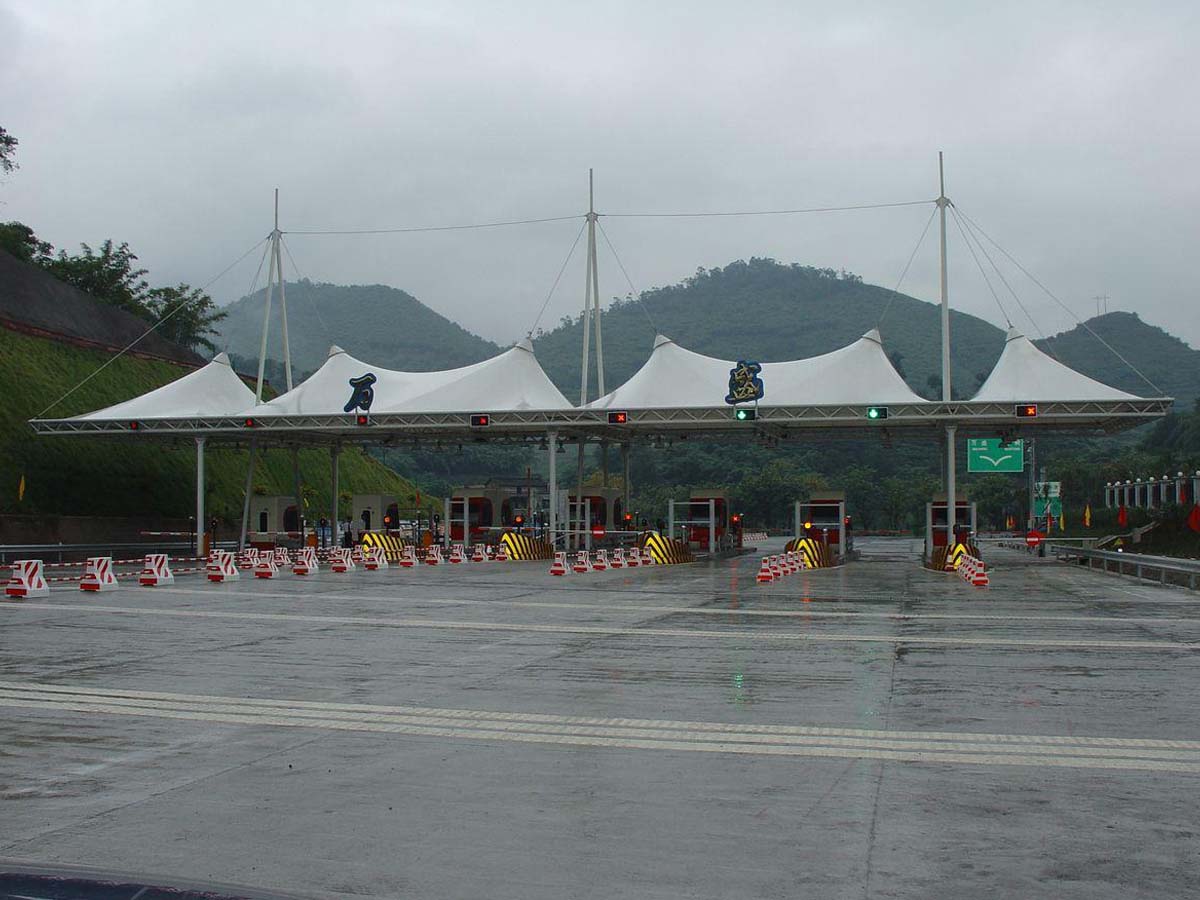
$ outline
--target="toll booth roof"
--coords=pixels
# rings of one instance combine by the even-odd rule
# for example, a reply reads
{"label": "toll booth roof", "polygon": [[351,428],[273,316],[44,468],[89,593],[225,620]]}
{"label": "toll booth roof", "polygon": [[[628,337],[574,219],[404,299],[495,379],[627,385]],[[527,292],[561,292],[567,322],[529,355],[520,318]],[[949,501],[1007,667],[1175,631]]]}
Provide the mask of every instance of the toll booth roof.
{"label": "toll booth roof", "polygon": [[1025,336],[1015,329],[1010,329],[1002,353],[993,370],[972,400],[1010,403],[1066,401],[1111,401],[1140,399],[1135,396],[1088,377],[1055,360],[1039,349]]}

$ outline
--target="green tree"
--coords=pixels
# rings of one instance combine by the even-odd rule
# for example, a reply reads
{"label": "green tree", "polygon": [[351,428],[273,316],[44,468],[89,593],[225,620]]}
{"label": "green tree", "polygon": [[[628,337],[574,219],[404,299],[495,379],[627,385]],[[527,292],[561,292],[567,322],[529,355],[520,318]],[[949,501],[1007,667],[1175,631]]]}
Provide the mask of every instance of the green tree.
{"label": "green tree", "polygon": [[157,331],[168,339],[195,350],[203,348],[214,353],[217,347],[208,336],[216,333],[215,325],[226,317],[226,313],[218,308],[210,296],[202,291],[182,283],[173,287],[162,287],[149,290],[145,295],[144,306],[154,321],[160,321]]}
{"label": "green tree", "polygon": [[6,174],[11,172],[19,167],[15,160],[15,152],[19,142],[17,138],[13,136],[0,125],[0,171]]}
{"label": "green tree", "polygon": [[49,257],[53,249],[50,243],[40,240],[29,226],[17,221],[0,223],[0,249],[25,262],[41,264]]}
{"label": "green tree", "polygon": [[97,251],[87,244],[81,244],[82,252],[77,255],[68,255],[65,250],[43,262],[43,267],[57,278],[80,289],[94,297],[145,319],[152,319],[148,304],[149,287],[144,278],[148,270],[134,267],[137,257],[124,241],[115,247],[111,239],[106,239]]}

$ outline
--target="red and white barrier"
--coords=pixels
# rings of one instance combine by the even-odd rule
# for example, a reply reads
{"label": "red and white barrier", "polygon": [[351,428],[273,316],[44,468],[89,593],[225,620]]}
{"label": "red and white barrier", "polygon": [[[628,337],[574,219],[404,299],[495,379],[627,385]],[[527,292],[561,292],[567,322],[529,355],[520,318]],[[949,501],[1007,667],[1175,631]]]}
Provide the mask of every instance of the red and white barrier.
{"label": "red and white barrier", "polygon": [[479,563],[487,562],[488,559],[485,548],[483,544],[476,544],[471,559],[472,562]]}
{"label": "red and white barrier", "polygon": [[291,565],[292,561],[288,548],[278,547],[274,549],[274,561],[278,569],[283,569]]}
{"label": "red and white barrier", "polygon": [[976,586],[988,586],[990,582],[985,563],[978,558],[970,555],[964,555],[959,562],[958,573],[967,583]]}
{"label": "red and white barrier", "polygon": [[756,578],[757,583],[770,583],[774,581],[776,577],[770,566],[768,557],[762,556],[760,568]]}
{"label": "red and white barrier", "polygon": [[429,547],[425,559],[425,564],[434,566],[442,564],[444,561],[442,554],[442,548],[438,545],[434,544]]}
{"label": "red and white barrier", "polygon": [[451,564],[460,564],[466,561],[463,545],[459,544],[453,544],[447,561]]}
{"label": "red and white barrier", "polygon": [[591,571],[592,566],[589,552],[585,550],[579,550],[576,555],[576,560],[571,569],[576,573],[583,574]]}
{"label": "red and white barrier", "polygon": [[410,544],[406,544],[402,547],[398,561],[398,565],[403,568],[413,568],[417,561],[414,547]]}
{"label": "red and white barrier", "polygon": [[317,557],[316,549],[311,547],[305,547],[298,550],[295,561],[292,566],[292,572],[296,575],[311,575],[316,574],[319,570],[319,565]]}
{"label": "red and white barrier", "polygon": [[80,582],[80,589],[89,592],[105,592],[115,590],[119,587],[113,572],[113,566],[111,557],[93,557],[87,559],[84,576]]}
{"label": "red and white barrier", "polygon": [[641,566],[640,553],[637,547],[631,547],[625,557],[625,565],[630,568],[635,568]]}
{"label": "red and white barrier", "polygon": [[569,572],[566,562],[566,553],[562,551],[557,551],[554,556],[554,560],[548,574],[556,576],[564,576]]}
{"label": "red and white barrier", "polygon": [[49,587],[43,572],[43,562],[39,560],[18,560],[13,563],[9,580],[6,585],[5,592],[6,596],[21,598],[29,598],[44,597],[49,595]]}
{"label": "red and white barrier", "polygon": [[170,569],[168,557],[166,553],[152,553],[146,555],[143,569],[139,576],[139,583],[143,586],[156,586],[174,583],[174,575]]}
{"label": "red and white barrier", "polygon": [[240,580],[240,574],[232,552],[221,550],[214,550],[210,556],[206,568],[206,576],[210,582],[217,583]]}
{"label": "red and white barrier", "polygon": [[769,565],[772,573],[775,579],[783,578],[783,570],[778,555],[771,555],[769,558]]}
{"label": "red and white barrier", "polygon": [[625,566],[624,550],[620,548],[615,548],[612,552],[611,558],[609,562],[610,567],[614,569],[619,569]]}
{"label": "red and white barrier", "polygon": [[383,548],[376,546],[371,546],[366,548],[364,555],[364,567],[370,571],[385,569],[389,567]]}
{"label": "red and white barrier", "polygon": [[351,549],[343,548],[335,548],[330,559],[330,570],[336,573],[344,573],[355,570],[356,566]]}
{"label": "red and white barrier", "polygon": [[276,577],[279,571],[275,553],[269,550],[259,551],[257,560],[253,570],[254,578],[269,579]]}
{"label": "red and white barrier", "polygon": [[238,553],[236,565],[239,570],[251,570],[255,567],[258,557],[258,551],[254,548],[244,548]]}
{"label": "red and white barrier", "polygon": [[600,549],[595,551],[592,563],[592,567],[593,571],[606,571],[609,567],[608,553],[606,549]]}
{"label": "red and white barrier", "polygon": [[497,546],[496,552],[494,557],[494,561],[499,562],[506,562],[510,561],[507,545],[501,541]]}

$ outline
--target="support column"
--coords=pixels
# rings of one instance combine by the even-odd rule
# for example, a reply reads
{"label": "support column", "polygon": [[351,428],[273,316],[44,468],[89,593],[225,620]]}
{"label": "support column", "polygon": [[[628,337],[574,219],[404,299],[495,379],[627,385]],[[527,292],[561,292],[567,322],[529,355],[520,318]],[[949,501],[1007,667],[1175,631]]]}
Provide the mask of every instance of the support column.
{"label": "support column", "polygon": [[708,539],[708,550],[710,555],[715,555],[716,549],[716,522],[715,499],[711,498],[708,501],[708,516],[709,520]]}
{"label": "support column", "polygon": [[[621,444],[621,456],[623,475],[623,495],[622,502],[624,514],[632,515],[631,502],[632,491],[631,486],[631,462],[630,445],[627,441]],[[629,519],[636,531],[637,524],[635,520]]]}
{"label": "support column", "polygon": [[204,455],[206,438],[199,437],[195,439],[196,447],[196,493],[195,504],[197,557],[207,557],[208,550],[206,538],[207,532],[205,525],[205,462]]}
{"label": "support column", "polygon": [[557,432],[552,431],[547,434],[549,459],[548,458],[548,482],[549,504],[547,523],[550,543],[553,548],[557,548],[557,491]]}
{"label": "support column", "polygon": [[582,438],[577,441],[577,467],[575,515],[575,531],[574,544],[575,550],[585,546],[578,531],[588,531],[588,523],[584,523],[583,487],[585,447]]}
{"label": "support column", "polygon": [[292,459],[294,495],[297,513],[297,529],[300,535],[300,547],[304,546],[305,533],[304,510],[298,452],[298,448],[292,448]]}
{"label": "support column", "polygon": [[1031,438],[1026,442],[1029,449],[1028,507],[1027,530],[1032,530],[1036,527],[1035,506],[1036,457],[1036,440]]}
{"label": "support column", "polygon": [[331,447],[330,453],[331,457],[331,546],[336,547],[340,546],[339,496],[340,492],[339,473],[339,464],[340,446],[336,444]]}
{"label": "support column", "polygon": [[946,425],[947,462],[946,475],[948,546],[953,546],[955,535],[955,527],[957,519],[956,486],[956,425]]}
{"label": "support column", "polygon": [[257,447],[255,438],[251,438],[248,450],[248,462],[240,534],[238,547],[239,551],[243,550],[247,547],[247,542],[251,500]]}

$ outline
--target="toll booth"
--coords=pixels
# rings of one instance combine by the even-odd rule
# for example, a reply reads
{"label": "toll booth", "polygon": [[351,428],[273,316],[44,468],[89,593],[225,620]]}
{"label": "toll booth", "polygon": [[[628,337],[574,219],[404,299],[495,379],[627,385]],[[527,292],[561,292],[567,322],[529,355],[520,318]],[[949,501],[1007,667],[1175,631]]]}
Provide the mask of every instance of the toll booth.
{"label": "toll booth", "polygon": [[849,558],[853,551],[853,541],[850,529],[844,492],[831,490],[816,491],[808,500],[794,502],[794,532],[796,538],[817,538],[827,546],[832,556],[843,559]]}
{"label": "toll booth", "polygon": [[255,546],[273,545],[282,537],[293,535],[298,537],[301,530],[301,519],[298,513],[294,497],[266,495],[251,497],[248,541]]}
{"label": "toll booth", "polygon": [[490,541],[494,543],[505,530],[531,530],[542,518],[541,509],[546,499],[544,484],[527,479],[516,483],[489,482],[482,485],[466,486],[455,489],[444,501],[445,534],[447,542],[462,542],[467,545]]}
{"label": "toll booth", "polygon": [[352,522],[355,530],[372,531],[399,531],[402,515],[402,506],[397,496],[385,494],[355,494],[352,498]]}
{"label": "toll booth", "polygon": [[582,495],[578,496],[574,491],[567,494],[568,516],[568,530],[581,533],[586,531],[591,533],[594,538],[601,539],[605,534],[623,529],[623,517],[625,512],[623,504],[623,490],[615,487],[585,486]]}
{"label": "toll booth", "polygon": [[968,543],[973,542],[977,529],[977,515],[976,504],[967,497],[960,494],[956,496],[955,537],[952,541],[949,533],[948,524],[949,520],[946,493],[934,494],[932,501],[926,504],[925,556],[928,561],[935,549],[947,547],[959,542]]}
{"label": "toll booth", "polygon": [[712,553],[741,549],[742,543],[741,516],[731,515],[727,492],[715,489],[701,489],[693,492],[688,501],[669,500],[668,511],[668,536]]}

